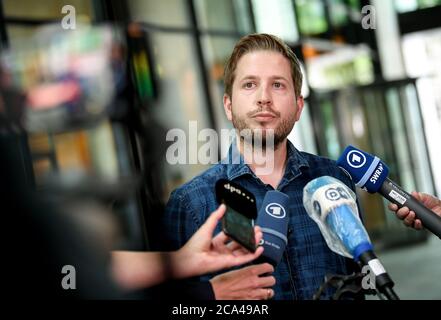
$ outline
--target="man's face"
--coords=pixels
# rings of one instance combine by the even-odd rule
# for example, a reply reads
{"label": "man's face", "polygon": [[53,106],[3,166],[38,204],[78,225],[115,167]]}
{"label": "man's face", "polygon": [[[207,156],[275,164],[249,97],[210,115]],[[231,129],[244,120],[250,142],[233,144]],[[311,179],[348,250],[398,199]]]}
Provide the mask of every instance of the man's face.
{"label": "man's face", "polygon": [[264,137],[266,132],[270,129],[274,130],[274,143],[276,146],[286,138],[291,131],[295,122],[299,120],[303,105],[303,98],[295,96],[294,85],[291,74],[290,64],[287,58],[278,52],[261,50],[248,53],[241,57],[238,62],[235,74],[235,79],[232,88],[232,98],[224,94],[224,107],[228,119],[233,122],[234,127],[240,131],[244,129],[250,129],[254,132],[261,130]]}

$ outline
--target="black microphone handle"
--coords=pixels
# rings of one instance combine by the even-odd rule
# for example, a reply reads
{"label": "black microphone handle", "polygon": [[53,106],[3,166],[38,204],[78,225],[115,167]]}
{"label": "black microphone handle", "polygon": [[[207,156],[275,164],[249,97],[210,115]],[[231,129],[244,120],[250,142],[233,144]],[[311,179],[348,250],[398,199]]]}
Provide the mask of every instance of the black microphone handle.
{"label": "black microphone handle", "polygon": [[[375,282],[378,289],[388,300],[401,300],[397,295],[393,289],[394,283],[388,274],[384,269],[374,252],[372,250],[368,250],[360,255],[359,259],[361,265],[366,265],[370,267],[372,272],[375,276]],[[377,261],[377,266],[380,265],[382,269],[374,268],[372,269],[369,263],[375,260]]]}
{"label": "black microphone handle", "polygon": [[421,220],[424,227],[431,232],[437,236],[441,239],[441,217],[436,214],[432,211],[427,208],[413,196],[402,189],[394,182],[388,178],[386,178],[378,192],[391,202],[399,206],[399,208],[406,206],[412,211],[414,211],[417,218]]}
{"label": "black microphone handle", "polygon": [[[267,263],[271,264],[275,269],[279,261],[274,261],[274,260],[270,258],[265,256],[262,254],[261,256],[254,260],[253,264],[258,264]],[[266,273],[265,275],[267,275]]]}

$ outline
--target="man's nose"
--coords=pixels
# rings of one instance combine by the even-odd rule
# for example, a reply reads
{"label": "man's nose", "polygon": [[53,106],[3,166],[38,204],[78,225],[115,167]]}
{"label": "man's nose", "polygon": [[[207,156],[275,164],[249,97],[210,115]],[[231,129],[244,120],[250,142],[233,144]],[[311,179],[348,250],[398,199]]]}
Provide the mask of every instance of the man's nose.
{"label": "man's nose", "polygon": [[265,86],[262,86],[259,91],[257,102],[258,105],[260,106],[271,105],[272,101],[270,90],[270,89]]}

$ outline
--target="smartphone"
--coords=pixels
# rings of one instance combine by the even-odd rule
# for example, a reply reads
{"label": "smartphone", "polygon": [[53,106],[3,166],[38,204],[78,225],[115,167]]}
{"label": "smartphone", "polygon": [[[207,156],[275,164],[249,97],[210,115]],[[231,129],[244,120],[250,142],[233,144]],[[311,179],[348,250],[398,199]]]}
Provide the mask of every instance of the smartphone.
{"label": "smartphone", "polygon": [[222,228],[224,233],[250,251],[255,252],[256,248],[254,228],[254,221],[257,216],[256,201],[254,195],[238,184],[226,179],[221,179],[216,182],[216,197],[219,204],[226,204],[226,212],[222,219]]}

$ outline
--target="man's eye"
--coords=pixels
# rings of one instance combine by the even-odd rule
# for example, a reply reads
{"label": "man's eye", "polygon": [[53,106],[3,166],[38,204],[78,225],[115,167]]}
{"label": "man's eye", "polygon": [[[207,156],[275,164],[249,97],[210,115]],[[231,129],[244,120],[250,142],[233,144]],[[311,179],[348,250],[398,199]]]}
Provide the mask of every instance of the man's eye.
{"label": "man's eye", "polygon": [[274,85],[275,88],[282,88],[283,87],[282,83],[278,82],[275,82]]}
{"label": "man's eye", "polygon": [[254,87],[254,83],[252,82],[248,82],[244,84],[244,88],[250,89]]}

